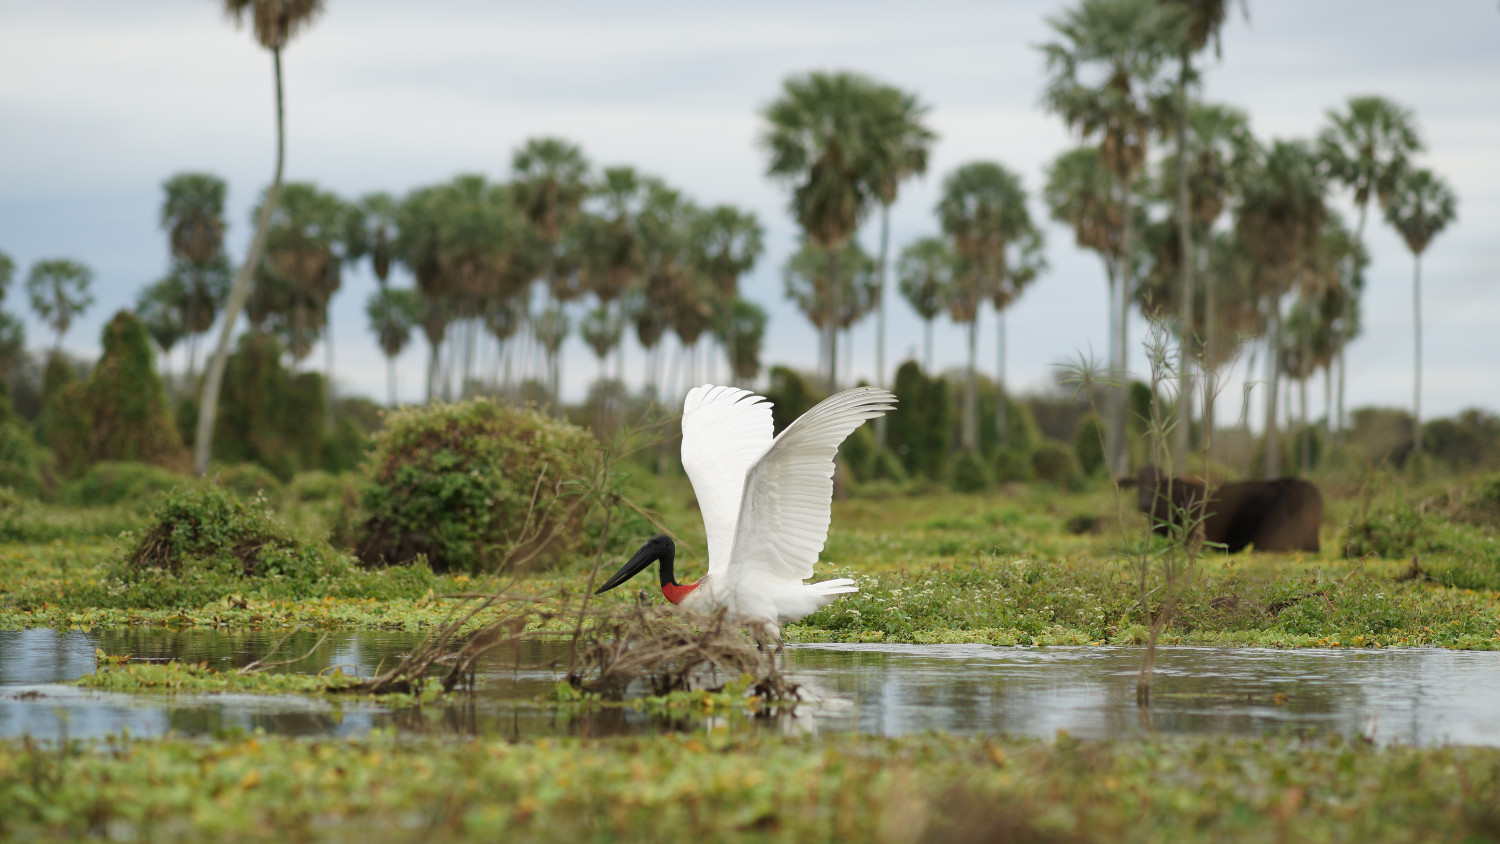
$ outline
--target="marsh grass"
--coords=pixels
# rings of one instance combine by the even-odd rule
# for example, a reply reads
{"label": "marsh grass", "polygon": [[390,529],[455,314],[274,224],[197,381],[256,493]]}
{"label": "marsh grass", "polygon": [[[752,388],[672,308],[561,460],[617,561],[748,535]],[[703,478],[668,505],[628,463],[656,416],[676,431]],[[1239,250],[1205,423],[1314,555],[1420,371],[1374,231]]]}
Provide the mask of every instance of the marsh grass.
{"label": "marsh grass", "polygon": [[214,740],[0,741],[0,836],[9,840],[264,841],[781,841],[855,841],[1186,842],[1360,841],[1365,843],[1494,841],[1500,793],[1500,751],[1480,748],[1376,748],[1353,742],[1288,738],[1151,742],[1042,741],[931,735],[892,739],[778,736],[762,731],[718,729],[620,739],[474,740],[458,742],[384,733],[334,742],[247,734]]}

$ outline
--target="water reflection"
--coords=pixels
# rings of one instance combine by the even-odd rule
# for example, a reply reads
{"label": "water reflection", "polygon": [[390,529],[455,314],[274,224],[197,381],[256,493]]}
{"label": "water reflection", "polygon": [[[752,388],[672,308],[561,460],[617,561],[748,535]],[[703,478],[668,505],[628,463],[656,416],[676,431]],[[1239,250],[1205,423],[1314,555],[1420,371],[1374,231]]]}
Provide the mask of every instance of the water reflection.
{"label": "water reflection", "polygon": [[[985,646],[805,645],[787,650],[784,670],[802,686],[811,703],[763,727],[796,732],[853,731],[884,736],[932,730],[1050,737],[1062,729],[1082,737],[1117,738],[1153,733],[1242,735],[1334,733],[1351,737],[1372,732],[1376,742],[1500,745],[1500,653],[1423,650],[1385,651],[1170,648],[1161,651],[1151,709],[1137,707],[1134,689],[1140,654],[1136,648],[997,648]],[[232,670],[267,654],[280,634],[136,629],[86,632],[0,631],[0,736],[94,736],[118,733],[202,736],[240,730],[303,736],[353,736],[381,726],[412,733],[508,737],[613,735],[704,726],[703,718],[689,717],[669,723],[625,707],[578,712],[540,704],[566,671],[567,641],[540,637],[492,654],[479,672],[480,692],[424,708],[392,709],[366,700],[244,695],[126,695],[85,691],[62,683],[94,670],[94,649],[144,660],[180,659]],[[370,675],[418,645],[420,635],[388,632],[339,632],[309,658],[273,670],[315,672],[341,666],[350,673]],[[319,634],[297,633],[272,660],[301,656],[318,642]]]}

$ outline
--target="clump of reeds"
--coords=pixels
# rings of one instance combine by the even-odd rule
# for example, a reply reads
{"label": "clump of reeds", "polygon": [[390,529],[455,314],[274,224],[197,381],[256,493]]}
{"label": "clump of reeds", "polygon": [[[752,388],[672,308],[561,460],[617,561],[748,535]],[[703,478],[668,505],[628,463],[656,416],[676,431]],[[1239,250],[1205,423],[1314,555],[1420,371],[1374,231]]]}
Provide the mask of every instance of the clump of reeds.
{"label": "clump of reeds", "polygon": [[708,615],[638,601],[627,608],[597,613],[583,630],[575,649],[573,664],[566,679],[574,688],[610,699],[621,699],[632,685],[639,682],[655,696],[680,691],[717,690],[732,682],[747,679],[751,692],[765,700],[795,699],[797,689],[779,673],[775,656],[755,643],[741,626],[721,612]]}

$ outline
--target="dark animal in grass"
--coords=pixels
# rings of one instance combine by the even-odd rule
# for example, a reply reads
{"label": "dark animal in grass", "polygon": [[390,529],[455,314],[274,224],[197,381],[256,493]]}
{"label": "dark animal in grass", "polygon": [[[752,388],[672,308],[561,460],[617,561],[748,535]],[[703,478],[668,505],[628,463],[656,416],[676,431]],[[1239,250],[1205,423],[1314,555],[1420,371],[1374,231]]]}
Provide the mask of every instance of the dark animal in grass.
{"label": "dark animal in grass", "polygon": [[1293,478],[1228,482],[1211,489],[1200,479],[1171,478],[1154,465],[1147,465],[1134,476],[1117,480],[1121,489],[1136,488],[1138,508],[1150,517],[1156,534],[1169,536],[1174,526],[1180,528],[1186,519],[1200,522],[1187,538],[1225,546],[1231,554],[1253,545],[1259,551],[1319,551],[1319,533],[1323,512],[1323,498],[1314,484]]}

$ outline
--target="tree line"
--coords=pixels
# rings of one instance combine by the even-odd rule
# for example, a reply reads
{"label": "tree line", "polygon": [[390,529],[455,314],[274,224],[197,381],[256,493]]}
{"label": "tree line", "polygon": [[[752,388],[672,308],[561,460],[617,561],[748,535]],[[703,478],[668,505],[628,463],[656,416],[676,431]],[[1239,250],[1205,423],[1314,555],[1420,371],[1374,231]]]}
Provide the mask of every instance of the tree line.
{"label": "tree line", "polygon": [[[626,166],[595,168],[577,145],[561,138],[533,137],[514,151],[507,181],[466,174],[398,196],[380,192],[346,200],[307,182],[282,183],[284,140],[281,50],[324,9],[319,0],[226,0],[224,9],[272,54],[278,126],[275,174],[255,209],[252,242],[237,271],[224,251],[226,184],[211,173],[183,173],[166,180],[161,216],[172,260],[166,276],[143,291],[136,308],[163,351],[185,345],[189,384],[201,385],[197,463],[205,468],[224,362],[241,310],[255,333],[278,336],[295,367],[323,340],[326,390],[334,381],[329,307],[346,268],[368,261],[380,285],[366,305],[369,327],[389,361],[389,400],[396,396],[394,360],[420,331],[428,346],[427,400],[481,390],[558,397],[562,342],[575,330],[598,359],[598,378],[624,382],[622,343],[630,331],[646,352],[645,387],[655,396],[663,382],[663,339],[671,333],[683,351],[666,379],[672,392],[682,365],[689,382],[722,358],[732,382],[758,375],[767,314],[739,296],[739,285],[763,253],[763,227],[753,213],[731,205],[701,206],[662,180]],[[1111,316],[1107,370],[1125,381],[1128,315],[1136,307],[1178,338],[1175,455],[1184,458],[1190,429],[1215,430],[1213,400],[1192,402],[1194,372],[1209,380],[1244,356],[1247,375],[1263,360],[1266,474],[1279,473],[1278,420],[1283,391],[1297,384],[1305,426],[1308,381],[1321,372],[1328,428],[1344,431],[1345,348],[1359,332],[1359,304],[1368,258],[1363,239],[1371,200],[1414,254],[1415,370],[1413,412],[1420,427],[1420,258],[1456,215],[1456,198],[1441,178],[1416,163],[1425,146],[1412,112],[1381,96],[1353,96],[1307,139],[1258,139],[1244,111],[1204,100],[1198,68],[1210,47],[1216,55],[1231,3],[1178,0],[1084,0],[1047,20],[1054,38],[1039,47],[1047,70],[1041,101],[1080,141],[1050,162],[1040,194],[1048,214],[1102,260]],[[885,323],[890,208],[908,180],[925,173],[937,137],[920,96],[855,72],[812,72],[789,77],[760,117],[766,176],[784,187],[803,242],[782,269],[784,291],[820,335],[820,385],[831,391],[852,378],[840,365],[840,335],[871,315],[877,319],[876,382],[887,384]],[[937,233],[903,245],[894,261],[898,292],[925,322],[924,362],[930,371],[932,322],[943,314],[966,329],[968,355],[958,447],[971,453],[980,446],[976,351],[980,315],[988,302],[1000,332],[994,382],[1005,388],[1004,313],[1048,268],[1022,177],[998,160],[968,162],[945,174],[934,214]],[[39,261],[26,280],[33,309],[61,336],[90,302],[88,269],[75,261]],[[1111,465],[1126,466],[1129,401],[1123,388],[1104,393],[1105,450]],[[878,211],[879,253],[867,255],[856,236]],[[199,373],[199,340],[217,324],[220,335],[203,373]],[[0,318],[0,345],[22,342],[18,322]],[[1358,209],[1352,229],[1332,208],[1341,193]],[[395,264],[410,272],[412,288],[389,282]],[[999,401],[995,431],[1004,442],[1006,403]]]}

